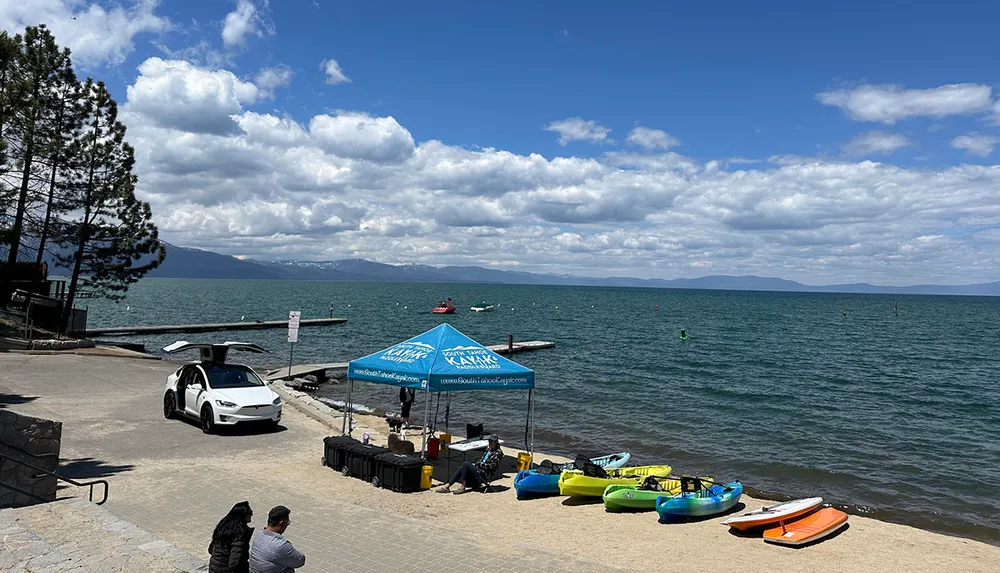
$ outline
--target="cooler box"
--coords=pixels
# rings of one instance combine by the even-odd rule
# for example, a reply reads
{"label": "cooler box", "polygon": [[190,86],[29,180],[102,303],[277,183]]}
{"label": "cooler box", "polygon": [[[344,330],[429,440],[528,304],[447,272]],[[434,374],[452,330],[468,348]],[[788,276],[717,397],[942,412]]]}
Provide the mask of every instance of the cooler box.
{"label": "cooler box", "polygon": [[349,436],[331,436],[324,439],[324,447],[323,464],[337,471],[341,471],[346,462],[346,450],[349,445],[354,444],[359,444],[359,441]]}
{"label": "cooler box", "polygon": [[346,450],[346,457],[345,466],[342,472],[346,475],[366,481],[371,481],[375,474],[376,467],[375,458],[379,455],[389,452],[388,448],[375,446],[370,444],[357,443],[349,445]]}
{"label": "cooler box", "polygon": [[423,474],[424,460],[418,455],[413,455],[393,453],[385,453],[376,457],[376,474],[372,484],[396,492],[407,493],[420,491]]}

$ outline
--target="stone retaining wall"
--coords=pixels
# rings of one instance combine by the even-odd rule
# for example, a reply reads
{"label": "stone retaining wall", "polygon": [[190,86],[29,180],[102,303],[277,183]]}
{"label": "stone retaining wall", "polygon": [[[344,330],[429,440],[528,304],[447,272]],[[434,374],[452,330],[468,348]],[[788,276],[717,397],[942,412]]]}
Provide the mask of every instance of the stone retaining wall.
{"label": "stone retaining wall", "polygon": [[37,477],[39,472],[16,462],[22,461],[51,472],[58,470],[62,423],[19,414],[8,410],[0,410],[0,508],[13,507],[39,503],[37,499],[9,488],[32,494],[48,501],[55,501],[57,484],[55,478],[50,476]]}

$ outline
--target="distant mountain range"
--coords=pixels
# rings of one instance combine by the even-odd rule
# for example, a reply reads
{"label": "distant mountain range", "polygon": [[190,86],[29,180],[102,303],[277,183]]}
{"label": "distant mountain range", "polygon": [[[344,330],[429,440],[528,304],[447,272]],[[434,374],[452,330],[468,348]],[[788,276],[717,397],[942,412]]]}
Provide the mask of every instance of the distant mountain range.
{"label": "distant mountain range", "polygon": [[784,279],[754,276],[713,275],[692,279],[644,279],[625,277],[598,278],[489,269],[475,266],[455,266],[435,267],[424,265],[392,265],[357,259],[318,262],[312,261],[267,261],[247,260],[203,250],[166,244],[167,256],[163,264],[148,275],[152,277],[252,279],[324,280],[387,282],[467,283],[492,284],[596,286],[734,290],[801,292],[911,294],[1000,295],[1000,282],[953,286],[943,285],[918,285],[902,287],[880,286],[864,283],[825,285],[808,285]]}

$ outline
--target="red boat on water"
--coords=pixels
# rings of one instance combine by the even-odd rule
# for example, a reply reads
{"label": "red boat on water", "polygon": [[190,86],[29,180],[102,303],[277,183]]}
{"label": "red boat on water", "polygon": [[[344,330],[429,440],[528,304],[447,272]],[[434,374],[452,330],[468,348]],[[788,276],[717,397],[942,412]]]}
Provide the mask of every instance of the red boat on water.
{"label": "red boat on water", "polygon": [[435,314],[451,314],[455,312],[456,308],[453,303],[451,298],[448,298],[447,301],[441,301],[438,305],[433,308],[432,312]]}

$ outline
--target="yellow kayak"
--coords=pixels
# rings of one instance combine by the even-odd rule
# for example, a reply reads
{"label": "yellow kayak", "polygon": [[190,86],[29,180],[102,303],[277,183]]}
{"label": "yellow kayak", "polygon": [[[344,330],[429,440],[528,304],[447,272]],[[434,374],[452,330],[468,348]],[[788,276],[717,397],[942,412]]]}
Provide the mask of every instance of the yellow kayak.
{"label": "yellow kayak", "polygon": [[648,466],[626,467],[607,471],[608,477],[604,478],[585,476],[581,470],[568,470],[561,472],[559,480],[559,490],[561,495],[581,497],[602,497],[605,490],[609,485],[630,485],[637,486],[643,482],[647,476],[666,477],[670,475],[672,468],[666,464],[656,466]]}

